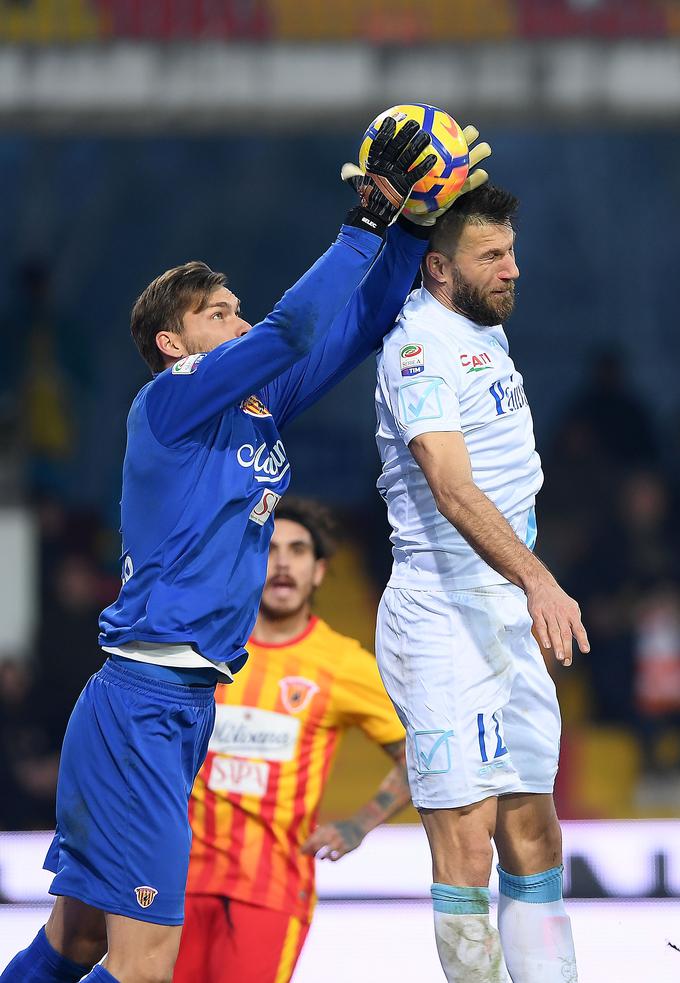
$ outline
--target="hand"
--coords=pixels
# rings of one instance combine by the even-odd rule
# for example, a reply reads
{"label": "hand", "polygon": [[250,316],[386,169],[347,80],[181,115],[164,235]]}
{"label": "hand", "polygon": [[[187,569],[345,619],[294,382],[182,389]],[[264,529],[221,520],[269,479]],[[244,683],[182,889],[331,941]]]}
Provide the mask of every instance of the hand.
{"label": "hand", "polygon": [[547,574],[537,584],[526,590],[529,614],[532,618],[534,630],[543,648],[552,650],[555,658],[566,666],[570,666],[572,662],[572,638],[576,638],[580,651],[585,654],[591,650],[586,632],[582,623],[580,609],[576,601],[563,591],[551,575]]}
{"label": "hand", "polygon": [[302,847],[303,854],[310,855],[316,855],[318,859],[328,859],[336,861],[359,846],[365,835],[359,824],[351,820],[346,820],[320,826],[311,834]]}
{"label": "hand", "polygon": [[479,187],[488,181],[489,173],[477,166],[492,154],[492,150],[489,144],[485,142],[472,146],[479,137],[479,133],[475,126],[470,124],[462,130],[470,151],[468,177],[458,194],[446,207],[433,212],[419,215],[405,214],[403,218],[419,226],[433,226],[438,218],[445,214],[460,197],[466,193]]}
{"label": "hand", "polygon": [[358,166],[348,163],[344,164],[341,171],[342,180],[352,185],[359,195],[360,205],[350,213],[347,222],[384,235],[386,229],[399,215],[415,184],[424,177],[436,162],[436,157],[430,153],[417,167],[410,168],[430,142],[430,136],[419,128],[416,121],[408,120],[397,133],[394,117],[386,116],[370,147],[365,174]]}

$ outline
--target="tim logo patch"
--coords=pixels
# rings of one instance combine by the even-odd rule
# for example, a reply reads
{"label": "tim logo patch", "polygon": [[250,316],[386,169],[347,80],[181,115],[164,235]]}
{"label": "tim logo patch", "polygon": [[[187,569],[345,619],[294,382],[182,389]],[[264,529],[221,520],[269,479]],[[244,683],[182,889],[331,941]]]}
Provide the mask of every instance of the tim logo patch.
{"label": "tim logo patch", "polygon": [[424,350],[422,344],[412,343],[402,347],[400,351],[400,368],[402,376],[411,376],[423,372],[424,368]]}
{"label": "tim logo patch", "polygon": [[153,902],[157,895],[158,891],[152,887],[148,886],[140,886],[134,889],[137,901],[140,907],[144,909],[148,908]]}
{"label": "tim logo patch", "polygon": [[319,689],[317,684],[303,677],[289,676],[278,681],[281,692],[281,700],[285,709],[292,714],[296,714],[305,710]]}
{"label": "tim logo patch", "polygon": [[252,395],[241,402],[241,408],[246,414],[257,417],[261,417],[272,416],[262,401],[256,395]]}

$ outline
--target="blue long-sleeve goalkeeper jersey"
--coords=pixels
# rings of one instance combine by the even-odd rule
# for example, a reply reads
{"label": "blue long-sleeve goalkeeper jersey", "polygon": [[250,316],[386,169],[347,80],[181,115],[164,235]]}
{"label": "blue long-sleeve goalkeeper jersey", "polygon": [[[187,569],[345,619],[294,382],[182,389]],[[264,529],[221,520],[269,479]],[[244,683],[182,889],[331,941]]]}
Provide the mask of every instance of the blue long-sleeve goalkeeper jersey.
{"label": "blue long-sleeve goalkeeper jersey", "polygon": [[415,276],[427,243],[393,226],[377,260],[381,239],[365,231],[343,226],[336,242],[284,296],[270,315],[241,338],[226,342],[205,355],[188,356],[155,377],[135,397],[128,418],[121,505],[123,584],[118,598],[100,617],[100,645],[113,648],[127,643],[190,644],[201,656],[237,671],[247,659],[245,644],[253,628],[266,573],[269,541],[273,530],[272,510],[290,481],[290,465],[278,430],[329,389],[376,348],[393,323]]}

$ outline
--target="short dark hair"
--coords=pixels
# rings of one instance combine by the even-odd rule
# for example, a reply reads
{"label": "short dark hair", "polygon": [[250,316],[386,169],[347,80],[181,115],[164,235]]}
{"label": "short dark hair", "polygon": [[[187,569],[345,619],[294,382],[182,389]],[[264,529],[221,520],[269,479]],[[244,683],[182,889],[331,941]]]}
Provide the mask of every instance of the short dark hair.
{"label": "short dark hair", "polygon": [[337,525],[334,517],[330,510],[315,500],[290,495],[284,498],[278,503],[274,514],[276,519],[284,519],[298,523],[309,532],[312,539],[316,559],[330,559],[336,548],[336,539]]}
{"label": "short dark hair", "polygon": [[214,290],[226,284],[226,277],[223,273],[215,272],[201,261],[192,261],[166,271],[151,282],[137,299],[131,312],[131,333],[139,352],[153,373],[162,371],[165,367],[163,357],[156,343],[156,334],[163,330],[173,331],[179,335],[183,334],[183,315],[190,311],[196,313],[203,309]]}
{"label": "short dark hair", "polygon": [[491,184],[485,183],[480,187],[461,196],[443,217],[439,219],[430,238],[428,252],[440,252],[450,257],[455,253],[463,229],[469,224],[483,224],[514,225],[519,204],[519,199],[507,191]]}

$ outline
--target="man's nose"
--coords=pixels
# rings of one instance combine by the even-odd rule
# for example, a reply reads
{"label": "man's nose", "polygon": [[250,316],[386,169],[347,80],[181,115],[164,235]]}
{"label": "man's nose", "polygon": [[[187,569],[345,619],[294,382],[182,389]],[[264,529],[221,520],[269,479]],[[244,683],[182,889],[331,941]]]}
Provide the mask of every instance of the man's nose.
{"label": "man's nose", "polygon": [[251,324],[241,319],[241,324],[238,330],[237,337],[243,337],[251,330],[252,326]]}
{"label": "man's nose", "polygon": [[513,256],[509,256],[504,264],[503,264],[499,273],[500,278],[504,280],[515,280],[519,278],[520,272],[517,264]]}

